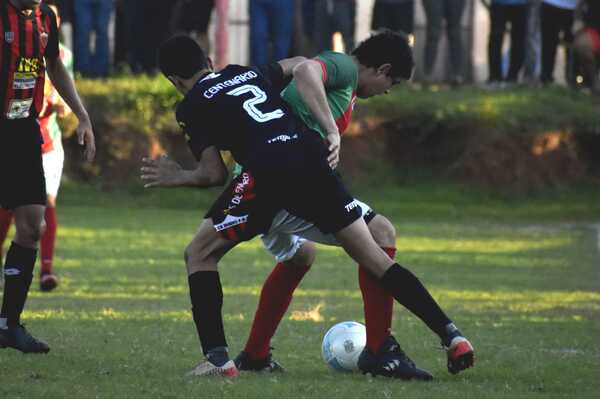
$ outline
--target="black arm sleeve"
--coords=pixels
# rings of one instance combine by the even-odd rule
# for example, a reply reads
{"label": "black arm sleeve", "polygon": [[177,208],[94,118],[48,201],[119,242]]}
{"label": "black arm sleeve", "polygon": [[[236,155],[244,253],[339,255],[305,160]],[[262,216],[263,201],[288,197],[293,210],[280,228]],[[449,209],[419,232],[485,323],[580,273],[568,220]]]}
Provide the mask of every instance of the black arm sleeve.
{"label": "black arm sleeve", "polygon": [[208,122],[209,118],[202,118],[199,114],[199,110],[195,110],[195,112],[189,112],[190,105],[184,100],[177,108],[176,114],[177,122],[185,134],[189,148],[195,158],[199,161],[204,150],[209,147],[215,145],[211,140],[209,136],[210,128],[201,123],[202,119]]}
{"label": "black arm sleeve", "polygon": [[285,76],[282,69],[281,65],[277,62],[273,62],[266,65],[254,68],[262,75],[263,75],[268,82],[278,91],[282,91],[292,80],[292,76]]}

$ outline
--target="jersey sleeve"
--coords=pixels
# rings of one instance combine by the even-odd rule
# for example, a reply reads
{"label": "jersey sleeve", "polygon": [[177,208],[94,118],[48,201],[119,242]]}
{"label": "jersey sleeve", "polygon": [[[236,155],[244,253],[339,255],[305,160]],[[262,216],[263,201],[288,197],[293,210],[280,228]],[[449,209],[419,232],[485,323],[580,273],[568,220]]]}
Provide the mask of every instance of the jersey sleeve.
{"label": "jersey sleeve", "polygon": [[314,59],[321,64],[323,72],[323,80],[326,89],[338,89],[350,87],[355,87],[357,82],[358,72],[356,65],[350,56],[341,53],[327,52],[321,54]]}
{"label": "jersey sleeve", "polygon": [[211,140],[209,135],[210,127],[200,122],[203,120],[208,120],[211,118],[202,118],[200,110],[193,110],[193,108],[189,102],[185,100],[177,106],[176,116],[177,122],[184,133],[190,149],[195,158],[199,161],[204,150],[209,147],[215,145]]}
{"label": "jersey sleeve", "polygon": [[273,62],[263,66],[253,68],[262,75],[275,90],[282,91],[290,82],[293,76],[285,76],[283,70],[282,66],[277,62]]}
{"label": "jersey sleeve", "polygon": [[52,10],[48,7],[44,7],[44,11],[47,16],[49,20],[50,31],[48,34],[48,43],[45,50],[44,57],[48,59],[56,59],[60,56],[59,43],[59,33],[58,29],[56,16]]}

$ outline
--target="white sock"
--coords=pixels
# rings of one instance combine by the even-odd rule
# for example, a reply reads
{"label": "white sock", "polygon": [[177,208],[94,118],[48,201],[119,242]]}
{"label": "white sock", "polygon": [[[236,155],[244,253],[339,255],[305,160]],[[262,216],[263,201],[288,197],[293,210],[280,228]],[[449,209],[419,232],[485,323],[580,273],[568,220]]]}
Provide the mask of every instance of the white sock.
{"label": "white sock", "polygon": [[5,329],[9,328],[7,326],[7,319],[5,318],[0,318],[0,329]]}

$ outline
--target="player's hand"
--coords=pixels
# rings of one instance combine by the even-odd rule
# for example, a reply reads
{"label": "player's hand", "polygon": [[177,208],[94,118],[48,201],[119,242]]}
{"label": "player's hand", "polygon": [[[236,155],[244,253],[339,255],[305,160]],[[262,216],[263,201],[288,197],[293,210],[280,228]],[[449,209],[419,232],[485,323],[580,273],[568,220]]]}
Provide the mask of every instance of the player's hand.
{"label": "player's hand", "polygon": [[156,159],[146,158],[142,158],[141,178],[144,183],[144,188],[161,187],[169,187],[178,186],[181,175],[184,171],[182,167],[176,162],[172,160],[166,155],[163,155]]}
{"label": "player's hand", "polygon": [[338,131],[328,133],[326,140],[328,145],[329,155],[327,160],[331,168],[334,169],[336,168],[339,162],[339,156],[341,141],[340,135]]}
{"label": "player's hand", "polygon": [[78,119],[80,120],[77,129],[78,145],[85,146],[84,153],[84,160],[87,162],[93,162],[96,152],[95,139],[92,126],[90,121],[88,117]]}

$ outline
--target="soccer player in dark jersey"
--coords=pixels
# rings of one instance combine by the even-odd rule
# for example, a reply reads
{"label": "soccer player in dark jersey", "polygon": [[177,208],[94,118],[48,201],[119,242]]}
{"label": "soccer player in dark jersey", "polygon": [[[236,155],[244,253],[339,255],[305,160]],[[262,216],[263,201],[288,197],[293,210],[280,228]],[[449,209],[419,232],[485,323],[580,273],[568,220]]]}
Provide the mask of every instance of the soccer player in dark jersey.
{"label": "soccer player in dark jersey", "polygon": [[84,158],[91,162],[95,153],[94,137],[89,117],[78,96],[71,78],[59,57],[58,32],[55,14],[40,0],[5,0],[0,3],[0,206],[14,211],[16,235],[7,253],[4,268],[5,279],[2,306],[0,312],[0,348],[10,347],[26,353],[46,353],[50,350],[47,344],[33,337],[19,322],[32,280],[38,244],[44,229],[44,218],[46,199],[46,191],[41,150],[42,138],[37,118],[43,106],[45,76],[47,72],[57,91],[73,111],[79,120],[77,131],[79,143],[85,145]]}
{"label": "soccer player in dark jersey", "polygon": [[[325,234],[332,234],[350,256],[370,271],[395,299],[424,321],[446,345],[458,340],[470,345],[416,277],[409,271],[393,261],[374,241],[359,210],[359,206],[330,167],[338,159],[340,138],[337,130],[327,133],[327,145],[294,116],[273,86],[276,75],[256,69],[231,65],[215,74],[200,47],[191,38],[175,37],[161,45],[159,61],[162,72],[185,97],[177,109],[177,119],[187,135],[190,148],[199,161],[195,170],[183,170],[176,163],[160,160],[145,160],[141,175],[146,187],[211,186],[223,184],[228,175],[219,150],[229,150],[238,163],[253,174],[241,183],[254,189],[250,190],[235,186],[227,188],[207,214],[197,233],[185,250],[185,256],[193,315],[202,348],[207,360],[199,364],[190,374],[236,376],[239,372],[228,356],[221,312],[223,296],[217,265],[220,259],[237,244],[267,230],[275,213],[282,209],[313,223]],[[378,87],[384,91],[392,86],[394,77],[377,72]],[[289,75],[296,64],[281,62],[276,65],[281,76]],[[465,363],[472,362],[472,349],[465,357],[458,356],[455,361]],[[245,203],[245,196],[254,197],[254,201]],[[415,367],[406,362],[403,367]]]}

